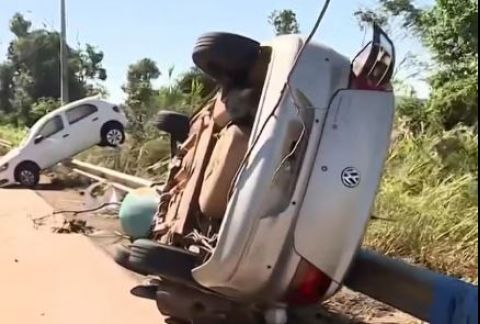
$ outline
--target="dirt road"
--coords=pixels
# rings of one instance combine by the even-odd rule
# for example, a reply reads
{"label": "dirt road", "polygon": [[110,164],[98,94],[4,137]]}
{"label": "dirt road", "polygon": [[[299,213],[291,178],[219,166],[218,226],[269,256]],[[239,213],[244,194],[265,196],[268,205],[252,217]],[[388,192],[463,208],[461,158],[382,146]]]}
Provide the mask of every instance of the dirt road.
{"label": "dirt road", "polygon": [[[53,209],[33,191],[16,189],[0,190],[0,286],[1,291],[0,314],[0,323],[17,324],[66,324],[101,324],[112,323],[119,324],[128,323],[157,324],[163,322],[154,304],[150,301],[137,298],[130,295],[129,290],[138,282],[119,267],[99,249],[94,246],[87,237],[76,234],[66,235],[52,234],[47,227],[35,229],[33,219],[50,214]],[[50,226],[62,223],[61,217],[49,217],[44,219]]]}

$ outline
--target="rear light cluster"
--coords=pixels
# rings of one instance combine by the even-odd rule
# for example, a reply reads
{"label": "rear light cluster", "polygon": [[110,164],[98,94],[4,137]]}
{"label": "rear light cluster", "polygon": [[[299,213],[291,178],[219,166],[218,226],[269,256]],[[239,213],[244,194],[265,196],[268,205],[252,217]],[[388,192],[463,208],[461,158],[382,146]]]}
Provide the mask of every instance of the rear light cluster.
{"label": "rear light cluster", "polygon": [[395,48],[393,43],[388,36],[378,25],[374,24],[373,29],[373,39],[359,53],[354,59],[352,63],[351,88],[359,90],[367,90],[392,91],[391,81],[395,66]]}
{"label": "rear light cluster", "polygon": [[320,270],[305,260],[301,260],[291,284],[285,300],[289,305],[300,306],[304,306],[318,303],[326,294],[332,282],[331,278],[330,278]]}

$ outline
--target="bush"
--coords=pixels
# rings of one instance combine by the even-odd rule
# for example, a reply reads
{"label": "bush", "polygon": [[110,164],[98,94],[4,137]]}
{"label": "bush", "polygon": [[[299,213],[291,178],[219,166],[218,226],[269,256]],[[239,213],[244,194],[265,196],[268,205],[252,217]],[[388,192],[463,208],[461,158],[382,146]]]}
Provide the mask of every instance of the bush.
{"label": "bush", "polygon": [[14,127],[10,125],[1,125],[0,123],[0,139],[2,139],[9,142],[14,146],[18,145],[25,137],[27,133],[27,129],[25,128],[20,128]]}
{"label": "bush", "polygon": [[168,160],[170,157],[170,141],[166,138],[157,138],[144,143],[138,143],[131,138],[128,138],[125,144],[121,148],[115,149],[98,147],[94,147],[80,154],[78,158],[86,162],[116,170],[125,173],[153,180],[161,180],[165,174],[166,168],[156,169],[152,172],[150,167],[163,160]]}
{"label": "bush", "polygon": [[438,271],[460,277],[478,280],[478,192],[477,188],[478,180],[478,135],[467,127],[457,127],[450,131],[437,132],[430,129],[416,136],[407,128],[402,129],[395,140],[387,164],[382,185],[376,202],[376,214],[391,220],[391,222],[375,222],[368,228],[365,244],[389,255],[412,258],[417,262]]}
{"label": "bush", "polygon": [[451,129],[458,124],[470,126],[476,126],[478,123],[478,79],[477,74],[458,80],[451,80],[445,83],[440,87],[434,89],[429,105],[428,110],[434,119],[443,125],[444,129]]}

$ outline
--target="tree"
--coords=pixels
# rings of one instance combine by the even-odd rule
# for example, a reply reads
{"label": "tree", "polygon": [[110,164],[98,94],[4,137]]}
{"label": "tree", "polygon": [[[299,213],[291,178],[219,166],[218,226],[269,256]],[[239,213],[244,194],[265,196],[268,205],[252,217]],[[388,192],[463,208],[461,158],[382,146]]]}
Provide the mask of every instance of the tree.
{"label": "tree", "polygon": [[300,28],[296,16],[295,12],[289,9],[285,9],[279,11],[277,10],[273,11],[269,17],[268,21],[274,28],[276,35],[291,34],[300,33]]}
{"label": "tree", "polygon": [[[58,32],[44,29],[32,29],[32,24],[17,12],[10,21],[10,31],[16,36],[9,44],[6,62],[0,63],[0,110],[14,115],[15,122],[29,126],[38,118],[38,114],[31,113],[33,103],[42,98],[50,98],[57,99],[60,95],[60,68],[59,53],[60,36]],[[107,75],[105,70],[102,66],[103,52],[97,50],[88,43],[84,49],[77,49],[67,48],[68,54],[69,90],[72,100],[82,98],[96,90],[93,83],[97,80],[102,81],[106,79]]]}
{"label": "tree", "polygon": [[16,13],[13,17],[10,22],[10,31],[15,35],[18,37],[25,37],[28,33],[32,25],[30,21],[25,20],[25,18],[20,13]]}
{"label": "tree", "polygon": [[162,74],[154,61],[148,58],[144,58],[129,66],[127,73],[127,82],[122,88],[127,95],[128,96],[126,101],[127,107],[127,111],[130,122],[129,126],[133,137],[137,141],[141,141],[147,136],[146,128],[148,127],[147,122],[155,112],[153,105],[153,100],[157,92],[157,91],[153,89],[152,81],[158,78]]}
{"label": "tree", "polygon": [[8,63],[0,64],[0,113],[7,114],[12,113],[12,106],[10,100],[13,96],[13,81],[15,70],[13,65]]}
{"label": "tree", "polygon": [[200,91],[200,95],[203,97],[210,95],[217,87],[215,80],[214,80],[197,67],[192,67],[190,70],[182,74],[178,80],[177,79],[176,85],[183,93],[188,94],[194,93],[197,87],[201,87]]}

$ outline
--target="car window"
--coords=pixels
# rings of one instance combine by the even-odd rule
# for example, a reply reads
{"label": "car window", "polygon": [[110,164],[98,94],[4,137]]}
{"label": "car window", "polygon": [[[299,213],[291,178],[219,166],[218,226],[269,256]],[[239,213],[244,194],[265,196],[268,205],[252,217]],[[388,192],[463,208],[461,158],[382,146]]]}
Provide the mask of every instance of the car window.
{"label": "car window", "polygon": [[97,112],[97,108],[93,105],[89,105],[85,104],[87,105],[81,105],[70,109],[66,112],[66,116],[69,124],[73,124],[79,121],[96,112]]}
{"label": "car window", "polygon": [[60,116],[55,116],[44,124],[41,128],[38,133],[38,135],[42,135],[45,138],[49,137],[64,129],[64,127],[62,119]]}

